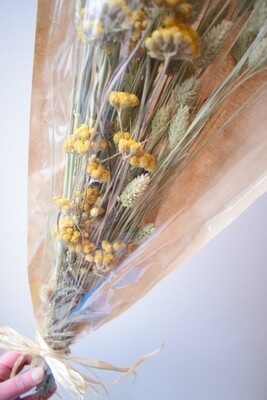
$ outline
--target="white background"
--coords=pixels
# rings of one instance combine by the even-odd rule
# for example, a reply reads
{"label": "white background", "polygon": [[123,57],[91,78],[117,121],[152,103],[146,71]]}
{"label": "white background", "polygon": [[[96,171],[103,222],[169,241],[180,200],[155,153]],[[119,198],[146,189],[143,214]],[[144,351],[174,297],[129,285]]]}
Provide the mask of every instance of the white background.
{"label": "white background", "polygon": [[[133,386],[131,377],[109,389],[111,400],[163,400],[267,400],[267,317],[266,313],[267,295],[266,286],[267,278],[267,196],[265,195],[202,250],[158,285],[150,294],[120,317],[84,339],[75,347],[74,352],[81,356],[104,359],[119,366],[128,366],[164,341],[166,346],[162,352],[139,368],[137,378]],[[1,212],[0,239],[1,252],[0,277],[0,325],[10,326],[33,339],[35,330],[27,279],[26,231],[27,227],[26,207],[28,138],[31,80],[36,12],[36,2],[32,0],[6,2],[0,0],[0,121],[1,133],[0,152],[1,186],[0,208]],[[110,375],[100,376],[109,381]],[[106,398],[102,392],[100,398]]]}

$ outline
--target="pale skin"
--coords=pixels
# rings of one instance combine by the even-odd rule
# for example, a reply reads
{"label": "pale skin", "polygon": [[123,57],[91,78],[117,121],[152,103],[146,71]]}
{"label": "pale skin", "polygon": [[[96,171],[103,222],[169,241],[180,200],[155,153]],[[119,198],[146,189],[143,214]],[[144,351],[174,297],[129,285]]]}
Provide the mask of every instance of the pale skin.
{"label": "pale skin", "polygon": [[[41,383],[44,377],[44,372],[43,368],[37,367],[28,369],[27,371],[20,374],[12,378],[10,377],[12,369],[17,359],[19,358],[20,354],[16,352],[10,351],[0,356],[0,400],[16,400],[23,399],[20,396],[27,394],[30,390],[34,388],[40,383]],[[37,396],[33,394],[23,397],[24,400],[37,400]],[[26,356],[23,361],[22,367],[30,363],[30,358]],[[50,395],[43,400],[47,400],[52,395]]]}

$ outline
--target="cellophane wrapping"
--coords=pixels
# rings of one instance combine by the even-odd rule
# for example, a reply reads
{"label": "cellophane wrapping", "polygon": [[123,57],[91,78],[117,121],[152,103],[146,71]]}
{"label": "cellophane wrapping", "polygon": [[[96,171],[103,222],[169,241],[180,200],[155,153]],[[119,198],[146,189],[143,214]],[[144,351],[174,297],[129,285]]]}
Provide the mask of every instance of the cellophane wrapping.
{"label": "cellophane wrapping", "polygon": [[[142,144],[142,151],[148,151],[151,142],[145,138],[138,140],[137,126],[143,126],[137,110],[146,110],[147,130],[151,132],[151,124],[161,93],[175,75],[174,68],[183,73],[171,90],[171,100],[175,93],[175,88],[191,77],[197,76],[201,89],[197,100],[190,109],[191,124],[209,102],[210,96],[238,64],[233,54],[234,45],[254,8],[251,4],[237,17],[228,34],[222,56],[212,61],[211,65],[201,69],[199,61],[184,59],[176,61],[157,58],[145,41],[163,22],[160,13],[151,25],[151,9],[168,5],[164,12],[172,15],[171,1],[129,1],[105,0],[78,2],[58,0],[39,2],[38,9],[32,95],[29,170],[29,277],[34,311],[38,329],[46,343],[54,349],[66,349],[83,334],[94,330],[119,315],[140,299],[170,272],[198,250],[238,216],[267,189],[267,136],[266,93],[263,89],[267,73],[262,66],[247,79],[239,80],[227,94],[216,110],[208,115],[195,142],[165,175],[164,186],[160,180],[152,187],[153,207],[149,202],[150,197],[145,194],[135,204],[134,218],[121,199],[122,192],[103,198],[105,189],[112,178],[116,182],[112,168],[119,156],[124,164],[116,180],[125,180],[124,171],[128,174],[127,183],[139,176],[149,177],[151,186],[160,161],[154,169],[134,168],[115,142],[114,135],[120,131],[127,141],[125,134],[135,128],[135,141]],[[78,239],[68,247],[68,240],[60,236],[61,222],[66,217],[74,218],[73,207],[60,208],[58,199],[81,203],[81,190],[92,188],[92,184],[98,188],[97,196],[103,195],[97,217],[91,211],[95,203],[87,210],[102,228],[94,243],[95,248],[91,252],[83,248],[91,243],[90,234],[85,236],[79,223],[76,208],[75,223]],[[125,232],[120,232],[120,222],[116,226],[117,237],[113,235],[111,216],[118,209],[120,218],[129,218],[135,226],[135,236],[145,224],[151,228],[151,235],[142,243]],[[110,175],[107,181],[84,178],[86,172],[79,174],[83,160],[93,156],[99,158]],[[183,26],[192,25],[199,33],[198,42],[205,33],[199,24],[209,2],[205,2],[197,17],[187,22],[188,4],[195,6],[198,2],[176,1]],[[109,93],[131,93],[137,95],[140,102],[135,108],[115,108]],[[88,129],[96,130],[85,153],[76,148],[73,139],[83,123]],[[126,6],[130,11],[129,19],[138,8],[145,14],[135,21],[145,22],[138,33],[131,29],[129,37],[124,16]],[[213,27],[237,14],[238,2],[229,2]],[[149,78],[154,70],[154,87],[158,84],[157,92],[151,101],[143,96]],[[171,143],[164,146],[163,138],[154,158],[168,157]],[[111,253],[112,264],[97,268],[96,251],[102,258]],[[126,77],[133,79],[143,64],[143,72],[138,88],[126,82]],[[71,191],[65,192],[67,167],[74,178]],[[125,249],[117,255],[107,249],[115,243]],[[167,132],[177,112],[175,107],[167,122]],[[103,138],[105,142],[102,149],[93,147],[92,143],[100,143]],[[246,77],[244,65],[238,73]],[[266,37],[266,32],[261,31],[259,41]],[[73,147],[66,152],[67,139]],[[213,0],[214,10],[221,3]],[[138,220],[138,209],[144,218]],[[143,108],[143,102],[149,105],[147,109]],[[134,32],[138,36],[132,41]]]}

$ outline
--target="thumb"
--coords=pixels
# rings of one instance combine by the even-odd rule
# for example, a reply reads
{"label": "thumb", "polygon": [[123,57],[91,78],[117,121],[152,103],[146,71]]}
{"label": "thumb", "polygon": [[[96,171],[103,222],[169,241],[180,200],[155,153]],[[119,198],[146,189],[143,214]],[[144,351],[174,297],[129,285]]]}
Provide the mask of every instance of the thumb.
{"label": "thumb", "polygon": [[32,389],[42,381],[44,377],[44,371],[42,367],[38,367],[30,370],[22,374],[16,376],[0,384],[0,388],[1,400],[12,400]]}

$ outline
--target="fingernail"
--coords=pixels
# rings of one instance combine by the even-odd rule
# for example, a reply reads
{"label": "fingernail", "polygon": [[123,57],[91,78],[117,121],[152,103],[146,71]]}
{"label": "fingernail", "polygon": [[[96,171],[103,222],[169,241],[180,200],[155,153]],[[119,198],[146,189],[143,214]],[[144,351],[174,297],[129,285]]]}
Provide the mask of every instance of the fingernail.
{"label": "fingernail", "polygon": [[32,378],[35,384],[37,384],[41,382],[43,380],[44,376],[44,369],[41,367],[35,367],[37,368],[33,368],[31,372]]}

